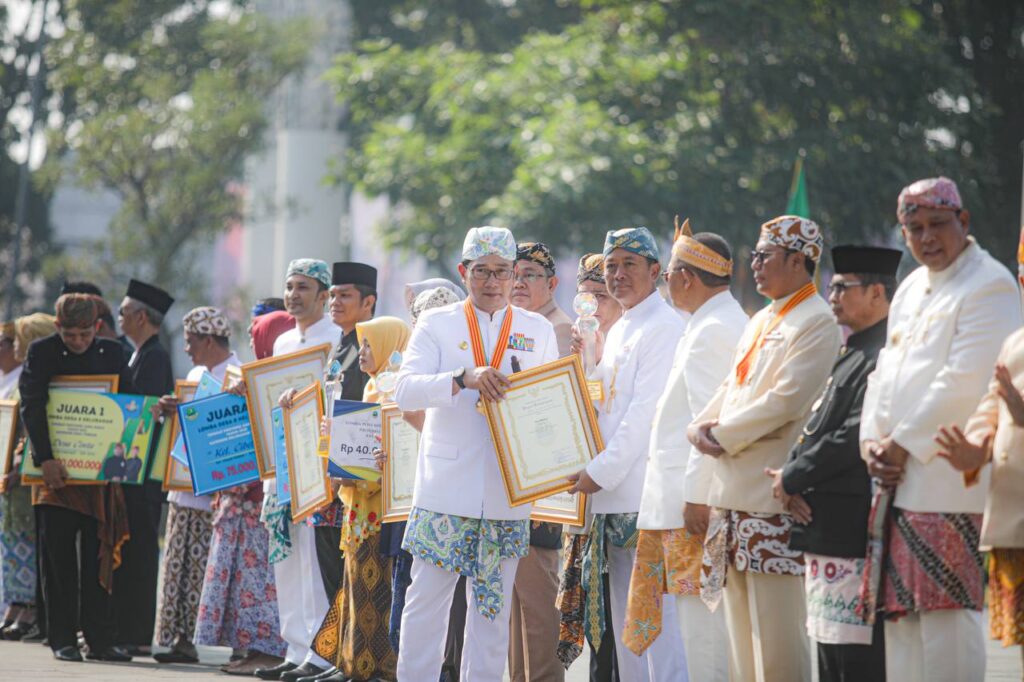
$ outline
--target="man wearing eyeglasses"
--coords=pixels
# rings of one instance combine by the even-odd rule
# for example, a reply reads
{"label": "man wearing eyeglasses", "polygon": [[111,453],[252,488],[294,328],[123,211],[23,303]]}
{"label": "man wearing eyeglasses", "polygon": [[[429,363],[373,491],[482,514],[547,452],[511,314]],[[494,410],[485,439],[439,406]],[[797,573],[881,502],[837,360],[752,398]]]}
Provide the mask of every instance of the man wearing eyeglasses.
{"label": "man wearing eyeglasses", "polygon": [[873,629],[854,611],[863,573],[872,489],[867,469],[860,457],[859,437],[861,406],[868,379],[885,340],[889,303],[896,289],[896,273],[902,252],[879,247],[839,246],[831,249],[835,273],[829,286],[829,302],[839,324],[847,326],[852,332],[839,354],[822,395],[816,400],[810,417],[782,469],[772,470],[774,495],[797,522],[792,528],[788,547],[804,552],[806,572],[807,635],[816,642],[819,677],[823,682],[850,680],[885,680],[885,651],[881,620]]}
{"label": "man wearing eyeglasses", "polygon": [[964,427],[985,393],[1003,340],[1021,325],[1020,301],[1014,276],[969,235],[971,216],[962,204],[956,184],[946,177],[922,179],[901,190],[896,211],[907,247],[921,266],[908,275],[896,292],[890,311],[887,341],[867,386],[861,422],[861,451],[872,475],[882,483],[877,517],[885,520],[885,551],[877,597],[878,616],[885,619],[886,663],[888,679],[973,682],[984,679],[986,659],[981,612],[984,598],[983,560],[978,548],[990,468],[981,471],[981,485],[966,488],[959,472],[938,455],[941,449],[934,439],[941,426]]}
{"label": "man wearing eyeglasses", "polygon": [[806,636],[802,553],[787,547],[793,518],[774,497],[764,470],[782,466],[825,382],[842,340],[830,308],[815,289],[813,277],[824,243],[819,226],[808,219],[787,215],[764,223],[751,260],[757,291],[773,301],[750,320],[740,340],[730,373],[708,404],[689,427],[688,437],[697,450],[714,459],[708,502],[712,508],[704,548],[705,571],[701,578],[701,597],[713,611],[723,600],[730,637],[730,666],[733,680],[811,680],[809,649]]}
{"label": "man wearing eyeglasses", "polygon": [[426,410],[418,461],[412,509],[402,547],[413,555],[412,578],[403,613],[397,676],[401,681],[438,680],[444,656],[447,621],[458,576],[467,577],[467,615],[460,679],[476,682],[501,682],[509,650],[509,627],[513,586],[519,561],[528,553],[531,505],[510,507],[486,418],[477,409],[478,399],[502,400],[510,384],[508,378],[515,368],[528,369],[558,358],[558,347],[553,328],[543,316],[509,305],[517,254],[514,237],[505,227],[473,227],[466,236],[459,271],[468,294],[468,300],[423,312],[416,325],[399,372],[395,398],[401,410]]}
{"label": "man wearing eyeglasses", "polygon": [[[565,678],[565,670],[558,658],[559,612],[555,605],[558,589],[558,549],[560,545],[562,528],[560,524],[533,522],[531,526],[529,554],[519,562],[513,591],[509,657],[509,675],[512,682],[559,682]],[[554,259],[547,245],[537,242],[519,242],[517,252],[511,300],[513,305],[544,316],[553,326],[560,357],[569,355],[572,341],[572,322],[554,300],[553,295],[558,285]]]}
{"label": "man wearing eyeglasses", "polygon": [[[652,422],[672,364],[673,354],[687,323],[664,301],[656,286],[662,272],[656,240],[646,227],[635,227],[607,232],[603,253],[607,288],[625,312],[609,331],[593,379],[601,381],[603,395],[597,420],[606,446],[583,470],[571,477],[576,485],[572,491],[592,494],[593,527],[585,554],[583,582],[588,595],[584,620],[588,641],[598,643],[608,627],[614,631],[619,679],[639,682],[685,679],[685,662],[673,602],[665,603],[665,629],[640,656],[629,649],[623,639],[630,580],[636,555],[637,523],[645,477]],[[611,601],[612,623],[603,622],[604,601]],[[608,574],[609,590],[603,590],[602,575]]]}

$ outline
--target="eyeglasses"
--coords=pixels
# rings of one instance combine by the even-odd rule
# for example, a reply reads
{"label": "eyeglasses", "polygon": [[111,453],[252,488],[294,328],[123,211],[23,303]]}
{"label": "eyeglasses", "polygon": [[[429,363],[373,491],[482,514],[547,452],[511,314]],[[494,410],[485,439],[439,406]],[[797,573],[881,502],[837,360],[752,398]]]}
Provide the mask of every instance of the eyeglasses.
{"label": "eyeglasses", "polygon": [[513,270],[509,269],[492,270],[484,268],[473,268],[469,271],[472,279],[479,281],[486,281],[492,277],[499,281],[509,281],[513,276]]}
{"label": "eyeglasses", "polygon": [[678,268],[671,269],[662,273],[662,278],[666,283],[669,282],[670,278],[673,274],[677,274],[682,272],[686,269],[683,266]]}
{"label": "eyeglasses", "polygon": [[765,250],[755,250],[751,252],[751,263],[754,264],[763,263],[772,256],[781,253],[785,253],[785,250],[777,250],[773,251]]}
{"label": "eyeglasses", "polygon": [[547,279],[546,274],[530,273],[523,273],[514,275],[514,280],[517,282],[524,282],[528,284],[532,284],[542,279]]}
{"label": "eyeglasses", "polygon": [[865,283],[857,281],[849,282],[836,282],[830,283],[827,289],[830,294],[837,294],[842,295],[846,289],[862,286],[866,286]]}

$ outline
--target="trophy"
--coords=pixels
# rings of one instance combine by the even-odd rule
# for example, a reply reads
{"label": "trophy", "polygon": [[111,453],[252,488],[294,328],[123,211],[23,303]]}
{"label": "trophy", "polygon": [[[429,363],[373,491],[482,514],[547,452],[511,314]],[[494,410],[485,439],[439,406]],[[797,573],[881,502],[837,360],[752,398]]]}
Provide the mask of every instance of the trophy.
{"label": "trophy", "polygon": [[393,400],[391,396],[397,387],[397,374],[403,360],[402,354],[397,350],[392,352],[388,359],[388,363],[384,370],[378,373],[375,378],[376,386],[381,395],[381,403],[390,402]]}
{"label": "trophy", "polygon": [[596,298],[592,293],[584,292],[578,294],[573,300],[573,310],[578,316],[576,327],[582,339],[582,350],[581,354],[585,375],[589,376],[596,365],[596,335],[599,328],[599,320],[594,316],[598,308],[598,303]]}

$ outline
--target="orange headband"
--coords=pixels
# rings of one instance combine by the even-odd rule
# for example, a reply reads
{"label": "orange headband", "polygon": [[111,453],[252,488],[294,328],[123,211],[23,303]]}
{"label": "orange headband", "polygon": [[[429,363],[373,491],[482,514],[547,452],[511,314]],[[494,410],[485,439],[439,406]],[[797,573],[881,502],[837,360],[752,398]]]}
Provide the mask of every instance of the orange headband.
{"label": "orange headband", "polygon": [[672,253],[684,263],[717,276],[724,277],[732,276],[733,261],[724,258],[716,252],[693,238],[688,218],[680,225],[677,215],[675,221],[675,232]]}

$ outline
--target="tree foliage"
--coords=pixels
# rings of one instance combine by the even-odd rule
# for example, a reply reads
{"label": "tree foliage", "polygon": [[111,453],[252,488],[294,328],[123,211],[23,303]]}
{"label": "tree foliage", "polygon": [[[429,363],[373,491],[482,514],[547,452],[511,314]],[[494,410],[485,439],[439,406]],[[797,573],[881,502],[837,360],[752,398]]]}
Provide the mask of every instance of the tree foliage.
{"label": "tree foliage", "polygon": [[65,33],[49,52],[53,61],[52,83],[70,105],[74,115],[50,139],[51,148],[58,152],[43,178],[52,185],[68,165],[55,160],[65,153],[76,179],[87,187],[113,190],[122,201],[105,241],[96,245],[96,259],[76,265],[103,282],[122,282],[130,274],[195,295],[203,283],[194,258],[240,214],[240,196],[231,190],[232,181],[240,178],[245,157],[258,148],[268,121],[268,100],[283,78],[303,65],[310,32],[307,22],[278,24],[237,4],[173,0],[77,0],[68,2]]}
{"label": "tree foliage", "polygon": [[[1016,219],[1007,210],[1019,186],[1019,129],[1010,133],[1006,120],[1020,114],[1000,109],[1022,96],[998,98],[993,92],[1006,84],[983,82],[972,62],[955,49],[964,31],[949,29],[953,5],[965,12],[980,3],[924,3],[917,0],[812,1],[696,0],[692,2],[601,0],[561,3],[449,2],[441,4],[355,0],[357,49],[340,57],[328,76],[347,106],[352,143],[339,174],[370,195],[384,194],[405,208],[383,231],[387,244],[446,260],[471,224],[496,223],[572,252],[599,248],[605,230],[643,223],[668,236],[673,213],[688,214],[697,230],[712,230],[749,245],[760,223],[783,210],[794,158],[805,149],[811,209],[833,242],[893,237],[896,195],[902,186],[916,178],[942,173],[958,179],[983,241],[1004,245]],[[1006,83],[1020,83],[1022,12],[1013,9],[998,26]],[[988,45],[983,24],[973,38]]]}

